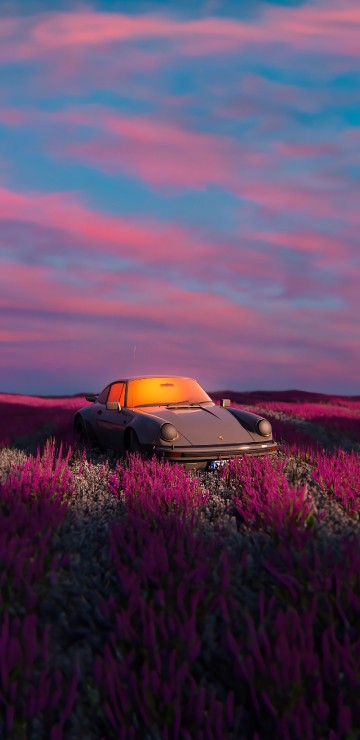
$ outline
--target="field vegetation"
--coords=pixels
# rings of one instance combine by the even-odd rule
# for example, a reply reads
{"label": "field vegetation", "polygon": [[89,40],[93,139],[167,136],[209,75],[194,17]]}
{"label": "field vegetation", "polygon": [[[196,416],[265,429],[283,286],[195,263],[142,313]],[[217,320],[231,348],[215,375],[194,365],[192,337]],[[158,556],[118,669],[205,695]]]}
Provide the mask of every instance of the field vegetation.
{"label": "field vegetation", "polygon": [[176,740],[236,738],[322,738],[354,740],[360,736],[360,399],[292,396],[285,399],[233,394],[233,403],[262,413],[271,420],[280,451],[275,458],[231,460],[220,471],[199,473],[133,455],[124,460],[96,449],[78,449],[71,434],[73,412],[87,403],[83,397],[44,399],[2,394],[0,406],[0,737],[7,739],[146,738]]}

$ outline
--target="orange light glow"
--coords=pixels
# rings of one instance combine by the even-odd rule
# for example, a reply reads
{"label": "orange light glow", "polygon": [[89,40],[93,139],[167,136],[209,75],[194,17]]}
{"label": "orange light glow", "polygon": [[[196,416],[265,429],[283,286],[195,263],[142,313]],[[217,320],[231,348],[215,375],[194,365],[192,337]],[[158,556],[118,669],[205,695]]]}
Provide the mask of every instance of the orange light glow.
{"label": "orange light glow", "polygon": [[163,405],[173,403],[180,403],[186,401],[193,403],[202,402],[206,401],[211,402],[210,398],[196,381],[190,378],[172,377],[155,377],[129,381],[128,386],[128,390],[127,407],[134,407],[148,405]]}
{"label": "orange light glow", "polygon": [[110,389],[110,391],[108,396],[107,401],[114,401],[119,402],[122,407],[124,405],[125,395],[125,383],[113,383]]}

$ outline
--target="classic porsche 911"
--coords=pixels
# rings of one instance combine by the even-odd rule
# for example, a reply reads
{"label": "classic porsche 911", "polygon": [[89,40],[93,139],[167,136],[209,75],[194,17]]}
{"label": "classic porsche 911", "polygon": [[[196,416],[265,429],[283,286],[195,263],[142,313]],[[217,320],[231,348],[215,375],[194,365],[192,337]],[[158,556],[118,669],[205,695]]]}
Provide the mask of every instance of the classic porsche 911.
{"label": "classic porsche 911", "polygon": [[227,458],[245,455],[273,455],[278,447],[272,436],[272,429],[269,421],[253,413],[231,407],[229,399],[222,399],[219,406],[215,404],[198,383],[193,378],[173,376],[138,376],[114,381],[105,387],[101,394],[85,396],[91,405],[80,409],[74,416],[74,429],[77,437],[83,444],[92,444],[118,451],[122,456],[128,452],[139,452],[149,456],[155,455],[170,461],[182,463],[185,467],[195,469],[213,469],[220,466]]}

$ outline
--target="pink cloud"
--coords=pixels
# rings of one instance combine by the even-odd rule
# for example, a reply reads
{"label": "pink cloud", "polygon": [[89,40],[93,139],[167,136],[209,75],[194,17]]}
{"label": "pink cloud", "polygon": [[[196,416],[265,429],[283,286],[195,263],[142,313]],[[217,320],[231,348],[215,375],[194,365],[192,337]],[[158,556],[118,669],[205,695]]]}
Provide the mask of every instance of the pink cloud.
{"label": "pink cloud", "polygon": [[[292,326],[298,341],[300,352],[307,358],[311,357],[316,373],[318,357],[325,359],[339,368],[344,376],[345,355],[352,358],[352,362],[356,365],[360,362],[360,346],[357,340],[359,330],[358,313],[351,308],[345,307],[341,309],[326,308],[319,306],[315,308],[305,308],[300,312],[289,306],[287,313],[287,326]],[[354,378],[353,368],[346,364],[346,371]]]}
{"label": "pink cloud", "polygon": [[286,83],[280,80],[269,79],[254,73],[247,73],[242,76],[241,93],[234,94],[234,90],[231,85],[228,93],[225,86],[224,94],[231,94],[230,104],[225,105],[224,114],[242,117],[242,103],[249,107],[249,113],[255,115],[264,115],[264,113],[281,115],[282,111],[290,107],[305,112],[314,112],[333,100],[335,94],[339,96],[339,91],[329,91],[320,84],[316,87],[311,88],[300,85]]}
{"label": "pink cloud", "polygon": [[[329,345],[329,336],[336,337],[336,342],[349,346],[356,336],[357,318],[352,310],[345,308],[341,310],[323,309],[320,304],[315,308],[303,308],[300,312],[288,303],[285,315],[281,299],[270,299],[267,320],[264,320],[263,309],[238,303],[230,297],[206,290],[196,291],[181,287],[168,280],[167,276],[144,276],[133,270],[106,275],[105,270],[98,279],[98,270],[87,268],[81,283],[81,269],[75,271],[76,283],[69,280],[68,271],[41,265],[24,265],[0,259],[0,307],[13,322],[3,328],[3,341],[9,341],[9,332],[15,329],[18,337],[22,337],[28,321],[39,342],[48,342],[54,339],[54,321],[59,329],[59,339],[85,339],[79,327],[90,318],[90,324],[84,324],[86,340],[90,338],[89,330],[97,334],[97,320],[99,333],[103,333],[106,323],[108,340],[113,336],[113,323],[119,320],[119,332],[131,336],[134,332],[134,321],[138,323],[135,332],[142,336],[149,324],[151,332],[163,337],[167,331],[169,339],[185,332],[191,337],[197,336],[200,342],[208,343],[211,335],[216,337],[216,347],[235,342],[232,352],[243,359],[254,356],[254,337],[260,354],[262,346],[274,342],[274,352],[291,343],[295,335],[300,349],[302,344],[309,346],[314,336],[314,346],[325,347]],[[346,277],[348,284],[352,275],[348,268]],[[353,287],[360,276],[354,273]]]}
{"label": "pink cloud", "polygon": [[[90,338],[83,315],[74,313],[67,320],[62,311],[59,319],[54,319],[54,307],[50,305],[51,315],[46,315],[45,309],[40,341],[35,336],[31,345],[18,342],[2,347],[1,362],[4,376],[10,373],[13,378],[25,367],[28,376],[39,371],[50,376],[55,388],[59,388],[71,367],[73,391],[99,389],[109,381],[122,374],[134,374],[146,367],[147,373],[163,371],[194,375],[209,389],[219,387],[219,379],[233,377],[232,386],[239,389],[262,385],[266,387],[315,386],[321,390],[334,384],[344,385],[344,358],[339,354],[345,352],[354,359],[347,371],[347,382],[357,384],[356,356],[360,361],[354,342],[357,328],[346,313],[334,325],[336,332],[341,332],[341,343],[334,342],[340,351],[335,352],[331,344],[333,330],[332,313],[309,310],[293,313],[284,318],[283,308],[268,313],[265,321],[262,314],[247,316],[238,311],[238,307],[230,305],[222,314],[221,321],[215,323],[210,319],[217,316],[218,305],[211,295],[194,294],[188,306],[185,301],[190,297],[183,295],[184,303],[168,312],[168,305],[149,307],[149,318],[144,321],[144,315],[139,321],[132,315],[119,313],[117,330],[112,315],[92,322]],[[67,330],[73,323],[78,333],[78,339],[65,338]],[[199,305],[201,309],[201,323],[192,321]],[[54,342],[54,326],[59,333],[59,341]],[[136,365],[133,364],[133,348],[136,344]],[[322,375],[324,380],[320,388],[319,379]],[[294,343],[294,331],[299,339]]]}
{"label": "pink cloud", "polygon": [[261,181],[256,181],[245,184],[239,188],[239,195],[245,198],[257,203],[265,208],[272,209],[287,214],[292,212],[308,210],[314,215],[318,217],[326,217],[332,215],[332,210],[331,205],[326,197],[318,198],[315,192],[312,193],[304,188],[286,183],[281,183]]}
{"label": "pink cloud", "polygon": [[[231,137],[194,130],[175,120],[166,120],[152,116],[117,115],[107,108],[90,106],[83,109],[68,109],[51,113],[5,109],[1,114],[4,122],[45,126],[51,133],[45,148],[54,156],[82,162],[107,172],[126,172],[142,179],[160,190],[165,187],[203,189],[213,183],[261,208],[264,216],[296,214],[307,219],[333,219],[346,222],[346,228],[357,227],[360,219],[355,184],[351,177],[332,173],[323,157],[336,158],[341,166],[351,165],[354,160],[354,141],[348,136],[341,137],[335,146],[332,142],[286,141],[275,143],[268,151],[257,150],[252,142],[250,146]],[[317,171],[311,173],[311,178],[302,170],[294,180],[289,173],[289,166],[294,158],[312,168],[316,162]],[[80,207],[67,204],[66,208],[72,208],[72,223],[84,221],[85,214],[80,215]],[[95,234],[105,228],[104,218],[99,225],[94,215],[91,220],[91,232]],[[120,225],[108,220],[111,232],[118,238]],[[84,143],[82,133],[84,126],[94,132],[91,139],[88,132]],[[143,241],[144,234],[138,236]]]}
{"label": "pink cloud", "polygon": [[282,142],[278,142],[274,147],[276,152],[282,157],[301,158],[305,157],[312,158],[337,155],[339,154],[339,147],[332,144],[320,143],[321,142],[311,143],[298,141],[288,142],[284,141]]}
{"label": "pink cloud", "polygon": [[[266,171],[262,180],[254,178],[237,186],[236,191],[239,196],[257,204],[270,214],[271,212],[281,215],[297,214],[315,219],[333,219],[356,223],[359,219],[359,213],[357,203],[358,198],[351,180],[337,175],[333,177],[328,173],[313,175],[311,179],[311,186],[303,179],[296,183],[283,176],[283,181],[268,180]],[[279,159],[279,168],[282,163]]]}
{"label": "pink cloud", "polygon": [[2,107],[0,110],[0,123],[8,127],[23,125],[29,121],[30,116],[29,112],[19,108],[6,108]]}
{"label": "pink cloud", "polygon": [[[184,187],[203,188],[210,183],[226,183],[231,177],[232,162],[238,153],[238,145],[228,137],[188,129],[175,122],[167,122],[147,116],[117,116],[108,112],[95,111],[91,113],[72,112],[70,111],[52,115],[53,119],[79,125],[85,125],[101,129],[101,137],[96,136],[85,143],[79,142],[71,142],[61,146],[61,154],[96,166],[108,172],[127,171],[157,186],[172,184]],[[232,176],[235,177],[235,167]]]}
{"label": "pink cloud", "polygon": [[[145,69],[147,75],[167,66],[169,62],[169,54],[159,51],[147,51],[136,48],[127,48],[125,54],[115,54],[113,47],[103,44],[95,48],[95,55],[93,47],[78,47],[72,46],[65,55],[61,53],[51,54],[48,58],[49,64],[36,71],[31,89],[37,94],[53,95],[55,91],[66,90],[67,94],[83,96],[97,89],[114,91],[119,89],[121,84],[123,93],[134,98],[134,79],[143,74]],[[136,93],[141,95],[144,100],[150,97],[149,87],[141,84],[137,80]]]}
{"label": "pink cloud", "polygon": [[252,22],[249,18],[245,21],[218,17],[209,17],[192,20],[182,20],[163,15],[147,14],[130,16],[118,13],[103,13],[90,10],[40,14],[30,17],[4,19],[3,24],[0,58],[4,61],[41,58],[59,53],[69,52],[72,48],[83,49],[106,44],[161,38],[177,45],[178,53],[197,56],[203,54],[221,54],[255,45],[278,44],[293,49],[358,57],[360,53],[358,43],[360,22],[358,0],[342,0],[342,4],[329,2],[297,7],[273,7],[263,8],[262,13]]}
{"label": "pink cloud", "polygon": [[[293,232],[276,229],[257,229],[247,222],[242,221],[238,239],[204,237],[198,230],[182,227],[177,224],[141,219],[129,219],[92,210],[75,198],[73,194],[17,193],[4,188],[0,192],[0,219],[3,241],[14,253],[27,254],[31,246],[31,254],[44,262],[54,254],[64,260],[66,274],[64,284],[69,283],[69,274],[75,284],[89,283],[92,293],[105,290],[108,297],[115,296],[120,280],[130,286],[137,301],[141,302],[141,295],[152,295],[158,288],[154,275],[157,268],[162,276],[167,275],[171,292],[182,279],[191,277],[203,286],[211,283],[214,291],[228,290],[233,294],[248,295],[291,294],[292,255],[294,251],[308,256],[312,279],[298,277],[297,295],[316,294],[319,302],[328,289],[327,282],[323,280],[322,270],[336,270],[344,261],[353,259],[357,253],[357,240],[348,233],[328,235],[320,231],[300,228]],[[101,254],[129,261],[125,271],[101,269]],[[106,310],[112,310],[116,304],[104,304]],[[150,268],[151,272],[149,279],[142,273]],[[141,267],[134,276],[135,265]],[[98,267],[94,272],[94,259]]]}
{"label": "pink cloud", "polygon": [[265,242],[274,245],[283,247],[290,251],[294,250],[314,256],[314,263],[321,267],[327,265],[336,264],[343,261],[345,257],[351,257],[355,252],[355,246],[348,242],[341,236],[336,237],[314,231],[299,229],[295,232],[286,232],[278,231],[274,232],[266,231],[262,232],[254,230],[248,238]]}
{"label": "pink cloud", "polygon": [[[67,156],[70,161],[79,161],[107,172],[127,172],[148,182],[158,189],[169,185],[182,188],[204,189],[211,184],[216,184],[232,193],[261,207],[265,212],[285,215],[292,213],[317,219],[334,218],[357,224],[359,217],[358,201],[351,177],[330,173],[320,158],[336,156],[341,164],[352,163],[354,156],[353,147],[346,137],[337,143],[301,141],[275,143],[268,151],[255,148],[254,144],[246,145],[231,137],[193,130],[177,121],[145,116],[118,116],[106,108],[93,107],[84,109],[70,109],[50,114],[49,120],[72,127],[73,141],[55,141],[49,145],[49,152],[55,156]],[[308,175],[302,173],[294,180],[288,173],[289,165],[294,157],[311,166],[317,165],[318,171],[311,174],[311,186]],[[95,135],[84,142],[79,138],[83,125],[93,130]]]}
{"label": "pink cloud", "polygon": [[297,309],[279,299],[269,299],[266,307],[242,305],[228,296],[217,295],[213,290],[194,291],[175,284],[165,276],[145,276],[136,269],[113,273],[83,264],[75,269],[69,281],[69,271],[42,265],[25,265],[2,259],[0,263],[0,309],[7,319],[0,332],[2,342],[1,367],[6,374],[25,367],[28,373],[39,368],[49,373],[60,384],[71,366],[76,390],[100,387],[119,374],[133,373],[132,347],[137,346],[137,369],[147,368],[148,372],[168,371],[194,375],[209,386],[218,385],[219,377],[239,377],[237,388],[243,387],[244,380],[266,384],[266,378],[291,378],[293,384],[316,383],[324,371],[328,383],[343,382],[344,363],[338,352],[345,352],[355,360],[347,371],[348,379],[356,382],[358,348],[356,344],[358,325],[356,312],[346,308],[336,311],[319,307]]}
{"label": "pink cloud", "polygon": [[241,43],[262,40],[265,33],[254,25],[241,23],[237,21],[217,18],[207,18],[199,20],[174,20],[163,15],[147,14],[133,16],[117,13],[103,13],[89,10],[82,12],[73,11],[68,13],[55,12],[50,14],[38,14],[26,23],[21,19],[12,18],[7,24],[4,30],[4,42],[0,56],[3,60],[33,58],[37,58],[73,47],[84,48],[120,42],[136,41],[141,39],[164,38],[173,42],[179,39],[187,51],[197,55],[214,51],[222,52]]}
{"label": "pink cloud", "polygon": [[[91,317],[134,319],[158,322],[178,326],[180,321],[196,326],[205,326],[219,330],[225,323],[234,327],[237,322],[250,331],[254,329],[254,316],[257,312],[245,306],[239,306],[234,302],[211,292],[194,292],[179,288],[164,278],[138,278],[137,273],[129,271],[124,276],[119,272],[118,279],[116,295],[109,296],[104,284],[101,290],[94,291],[93,286],[88,282],[79,287],[68,280],[67,272],[60,274],[58,268],[23,265],[5,260],[0,260],[2,290],[1,288],[0,307],[5,310],[27,311],[31,305],[32,312],[49,311],[74,318]],[[143,291],[145,283],[147,290],[145,296]],[[133,292],[128,288],[132,282]],[[144,305],[147,309],[144,318]],[[96,283],[96,269],[94,275]]]}
{"label": "pink cloud", "polygon": [[[208,113],[212,131],[220,116],[257,117],[249,134],[237,139],[190,127],[197,113],[181,114],[178,98],[152,97],[153,89],[144,81],[140,104],[160,104],[156,114],[121,116],[103,108],[70,109],[56,113],[1,107],[0,124],[13,128],[25,125],[37,134],[45,151],[110,172],[126,172],[167,193],[171,189],[202,189],[214,184],[239,197],[237,238],[214,233],[206,226],[196,229],[155,219],[112,215],[92,208],[76,193],[15,192],[3,187],[0,191],[0,239],[9,257],[0,263],[1,365],[12,378],[12,369],[54,371],[60,383],[70,364],[82,381],[87,368],[93,368],[100,385],[128,362],[129,348],[136,343],[140,362],[150,372],[162,368],[217,379],[222,371],[227,377],[259,379],[291,377],[291,384],[315,383],[320,377],[344,383],[344,356],[351,359],[345,373],[357,383],[359,284],[357,256],[360,219],[355,176],[357,133],[346,131],[309,141],[309,128],[300,124],[289,127],[288,109],[314,112],[339,103],[328,99],[331,92],[266,82],[253,75],[245,79],[238,98],[221,107],[226,80],[213,89],[214,110]],[[222,18],[183,20],[169,14],[130,16],[86,10],[66,13],[48,12],[4,20],[0,26],[0,61],[26,61],[41,94],[64,89],[70,94],[114,87],[134,75],[177,62],[180,58],[245,52],[251,55],[288,61],[290,71],[300,58],[310,67],[319,58],[320,82],[336,64],[351,65],[359,56],[360,15],[358,2],[322,1],[291,8],[259,4],[259,13],[244,21]],[[275,144],[263,132],[278,130],[285,122],[287,139]],[[125,91],[139,100],[139,85]],[[225,131],[234,131],[233,121],[228,120]],[[123,269],[106,267],[124,262]],[[308,298],[314,307],[305,308]]]}
{"label": "pink cloud", "polygon": [[[222,365],[248,361],[254,356],[251,340],[261,329],[262,323],[257,311],[210,292],[196,292],[176,287],[165,278],[149,279],[145,295],[143,291],[145,284],[141,280],[136,288],[137,277],[135,273],[130,274],[130,281],[135,287],[134,293],[128,289],[129,275],[119,278],[117,295],[108,295],[104,285],[100,292],[89,283],[79,287],[66,283],[66,276],[48,268],[19,265],[0,261],[0,307],[7,317],[6,325],[0,334],[1,341],[8,343],[2,346],[1,365],[4,374],[26,367],[30,375],[32,369],[40,368],[50,374],[54,382],[61,383],[71,370],[73,379],[79,374],[87,388],[98,379],[99,388],[118,374],[134,372],[132,361],[132,347],[136,344],[138,368],[146,367],[148,372],[157,372],[166,367],[168,371],[200,376],[200,370],[208,360],[210,366],[208,376],[214,375],[219,356],[223,356]],[[229,343],[233,344],[231,361],[227,356]],[[27,332],[31,341],[24,342]]]}
{"label": "pink cloud", "polygon": [[[178,281],[188,275],[203,285],[215,280],[236,290],[245,279],[250,286],[278,280],[279,268],[277,256],[268,251],[254,249],[254,243],[244,235],[240,240],[212,236],[207,238],[197,229],[183,227],[175,223],[169,223],[148,219],[130,219],[106,214],[91,209],[77,200],[75,194],[63,193],[46,194],[37,192],[19,193],[2,187],[0,191],[0,222],[4,244],[11,245],[12,250],[24,254],[28,252],[27,244],[31,245],[31,254],[42,259],[52,255],[60,256],[67,263],[71,263],[71,275],[82,282],[81,273],[85,273],[85,280],[92,280],[91,268],[84,267],[84,256],[98,262],[96,274],[106,285],[107,290],[118,281],[118,274],[101,269],[101,254],[128,260],[131,266],[138,263],[142,270],[151,268],[151,275],[156,268],[171,275],[176,273]],[[136,283],[140,284],[142,278],[137,274]],[[151,282],[146,285],[146,291],[150,286],[157,283]]]}
{"label": "pink cloud", "polygon": [[107,215],[89,208],[73,199],[71,195],[62,193],[46,194],[36,192],[23,194],[0,187],[0,219],[29,223],[53,228],[72,239],[79,240],[78,248],[85,244],[87,253],[98,250],[100,243],[107,253],[153,264],[165,260],[169,264],[178,262],[180,253],[183,259],[196,253],[197,257],[211,258],[215,253],[215,247],[198,237],[195,232],[174,224],[168,224],[150,219],[134,220]]}

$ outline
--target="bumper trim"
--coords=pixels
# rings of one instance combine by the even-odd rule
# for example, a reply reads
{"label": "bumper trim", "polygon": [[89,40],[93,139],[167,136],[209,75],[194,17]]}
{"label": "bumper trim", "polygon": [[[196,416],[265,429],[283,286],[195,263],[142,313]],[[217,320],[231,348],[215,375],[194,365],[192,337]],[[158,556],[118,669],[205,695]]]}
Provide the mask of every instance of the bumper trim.
{"label": "bumper trim", "polygon": [[277,443],[273,441],[270,442],[223,446],[217,446],[211,447],[207,446],[187,447],[166,447],[154,446],[153,451],[156,456],[173,462],[186,463],[202,463],[206,464],[212,460],[227,460],[233,457],[240,457],[244,455],[256,456],[271,455],[275,454],[277,450]]}

